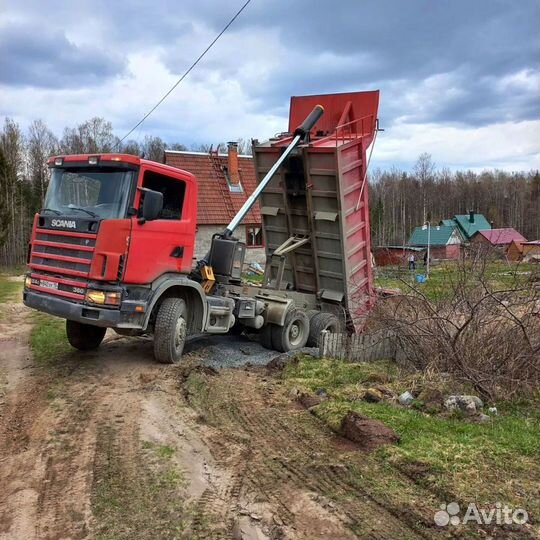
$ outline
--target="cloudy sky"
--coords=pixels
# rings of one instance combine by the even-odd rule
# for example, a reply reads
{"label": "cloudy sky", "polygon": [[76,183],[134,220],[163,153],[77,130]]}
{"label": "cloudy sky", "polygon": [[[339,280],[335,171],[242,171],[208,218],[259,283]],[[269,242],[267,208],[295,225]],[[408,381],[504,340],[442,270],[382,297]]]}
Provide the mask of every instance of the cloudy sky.
{"label": "cloudy sky", "polygon": [[[421,152],[430,152],[437,165],[457,168],[497,167],[511,170],[540,168],[540,0],[285,0],[254,0],[194,71],[132,137],[141,140],[145,134],[157,135],[170,142],[197,143],[255,137],[262,139],[287,128],[289,96],[373,89],[381,90],[380,122],[385,131],[378,139],[374,153],[374,166],[410,166]],[[93,116],[101,116],[111,121],[118,136],[123,136],[171,86],[245,1],[127,0],[0,0],[0,120],[9,115],[25,127],[34,119],[41,118],[56,132]]]}

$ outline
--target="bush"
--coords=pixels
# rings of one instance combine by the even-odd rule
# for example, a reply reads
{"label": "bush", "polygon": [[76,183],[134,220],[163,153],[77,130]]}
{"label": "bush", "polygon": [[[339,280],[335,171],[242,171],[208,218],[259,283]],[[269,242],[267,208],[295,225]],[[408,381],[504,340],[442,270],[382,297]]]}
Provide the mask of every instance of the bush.
{"label": "bush", "polygon": [[540,386],[540,298],[536,271],[522,272],[516,267],[510,271],[507,267],[497,274],[486,259],[477,258],[459,263],[457,271],[449,275],[446,285],[449,294],[436,300],[429,300],[419,288],[410,288],[409,292],[381,301],[372,315],[370,323],[374,327],[383,326],[395,334],[400,358],[420,370],[435,369],[469,381],[482,396],[490,400],[510,398],[518,392],[528,394],[535,392]]}

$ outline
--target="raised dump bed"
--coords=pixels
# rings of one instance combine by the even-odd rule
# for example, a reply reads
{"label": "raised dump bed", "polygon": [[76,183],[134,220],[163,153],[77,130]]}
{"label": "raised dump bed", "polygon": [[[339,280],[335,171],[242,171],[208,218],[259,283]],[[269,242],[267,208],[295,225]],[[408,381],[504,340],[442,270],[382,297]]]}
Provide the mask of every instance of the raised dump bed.
{"label": "raised dump bed", "polygon": [[265,287],[281,290],[289,290],[316,295],[321,302],[344,307],[349,325],[359,331],[363,316],[373,302],[373,292],[367,176],[367,150],[376,137],[379,91],[371,91],[326,95],[291,97],[289,131],[265,143],[254,145],[255,167],[259,183],[293,138],[294,129],[318,103],[326,110],[310,132],[309,142],[300,145],[293,151],[262,193],[260,200],[263,230],[267,259]]}

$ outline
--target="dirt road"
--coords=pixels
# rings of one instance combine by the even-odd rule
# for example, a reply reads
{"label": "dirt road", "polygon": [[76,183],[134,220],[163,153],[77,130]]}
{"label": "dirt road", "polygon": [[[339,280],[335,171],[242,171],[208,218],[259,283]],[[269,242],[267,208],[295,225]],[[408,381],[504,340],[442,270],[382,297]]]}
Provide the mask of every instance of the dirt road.
{"label": "dirt road", "polygon": [[403,498],[397,502],[386,495],[385,480],[388,474],[368,456],[330,432],[314,417],[293,402],[278,379],[267,372],[265,367],[225,369],[217,372],[190,354],[183,366],[161,366],[151,362],[151,344],[145,340],[110,336],[97,353],[74,353],[43,366],[33,362],[27,345],[31,328],[25,307],[13,304],[6,307],[0,329],[0,540],[196,538],[276,539],[435,538],[440,532],[433,526],[432,513],[417,508],[436,508],[439,500],[405,476],[396,478],[394,470],[390,481],[400,483]]}

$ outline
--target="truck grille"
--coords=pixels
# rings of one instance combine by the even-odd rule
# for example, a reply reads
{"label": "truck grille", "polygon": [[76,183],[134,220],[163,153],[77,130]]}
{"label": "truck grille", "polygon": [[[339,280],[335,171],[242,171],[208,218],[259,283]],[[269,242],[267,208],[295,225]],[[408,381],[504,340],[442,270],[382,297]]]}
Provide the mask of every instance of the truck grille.
{"label": "truck grille", "polygon": [[77,300],[84,300],[87,286],[87,281],[96,241],[96,234],[89,233],[65,231],[36,228],[36,236],[31,248],[29,266],[31,270],[31,289]]}

